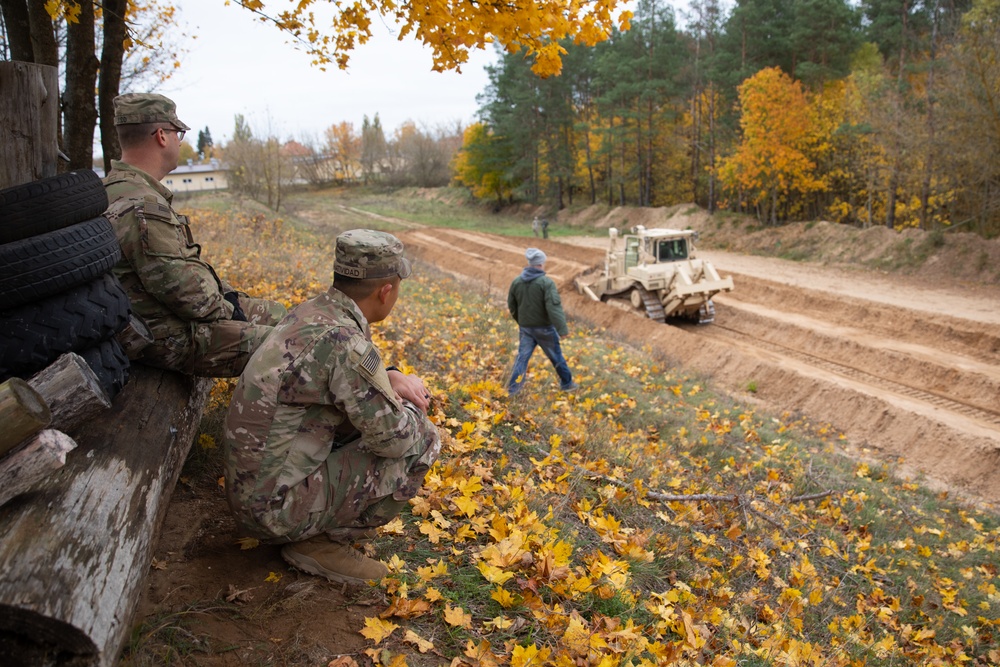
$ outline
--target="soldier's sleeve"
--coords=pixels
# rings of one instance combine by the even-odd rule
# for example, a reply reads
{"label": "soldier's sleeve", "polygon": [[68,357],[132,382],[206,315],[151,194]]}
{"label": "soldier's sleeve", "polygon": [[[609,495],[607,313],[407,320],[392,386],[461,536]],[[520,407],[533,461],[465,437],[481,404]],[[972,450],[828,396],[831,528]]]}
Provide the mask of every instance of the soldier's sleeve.
{"label": "soldier's sleeve", "polygon": [[516,281],[511,284],[509,289],[507,301],[509,311],[513,319],[517,321],[518,304],[515,292]]}
{"label": "soldier's sleeve", "polygon": [[361,435],[362,447],[379,456],[386,458],[399,458],[427,436],[428,429],[434,428],[421,411],[409,402],[398,400],[390,384],[380,355],[376,347],[359,333],[346,341],[340,349],[330,375],[329,387],[338,404]]}
{"label": "soldier's sleeve", "polygon": [[134,214],[142,247],[129,258],[145,290],[183,320],[212,321],[232,318],[233,307],[223,297],[219,280],[211,266],[200,259],[200,246],[194,243],[188,227],[175,217],[169,207],[151,198],[146,198],[135,207]]}
{"label": "soldier's sleeve", "polygon": [[568,329],[565,314],[561,304],[561,299],[559,295],[558,290],[553,282],[551,280],[546,284],[545,295],[545,306],[550,321],[560,335],[564,336],[568,335]]}

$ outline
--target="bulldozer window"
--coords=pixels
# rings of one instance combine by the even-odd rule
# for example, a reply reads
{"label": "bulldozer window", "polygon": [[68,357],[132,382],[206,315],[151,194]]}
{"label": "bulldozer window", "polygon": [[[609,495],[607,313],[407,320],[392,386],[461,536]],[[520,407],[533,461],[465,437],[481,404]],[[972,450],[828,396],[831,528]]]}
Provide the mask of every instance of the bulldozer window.
{"label": "bulldozer window", "polygon": [[636,237],[626,237],[625,242],[625,269],[636,266],[638,264],[639,252],[639,239]]}
{"label": "bulldozer window", "polygon": [[659,246],[658,261],[673,261],[682,260],[687,258],[687,249],[684,239],[671,239],[659,241]]}

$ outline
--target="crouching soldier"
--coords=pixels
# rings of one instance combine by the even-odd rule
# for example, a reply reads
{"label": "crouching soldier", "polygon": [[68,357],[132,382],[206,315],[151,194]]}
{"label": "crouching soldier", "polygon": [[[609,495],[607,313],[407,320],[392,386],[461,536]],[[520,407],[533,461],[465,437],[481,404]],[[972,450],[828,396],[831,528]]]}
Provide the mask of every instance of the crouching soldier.
{"label": "crouching soldier", "polygon": [[379,579],[389,572],[384,564],[365,556],[352,544],[372,538],[376,528],[395,518],[420,488],[441,447],[438,432],[426,415],[430,395],[420,379],[383,366],[381,355],[371,340],[369,324],[386,319],[395,304],[403,281],[412,272],[399,239],[387,233],[354,229],[337,237],[333,284],[328,291],[292,309],[250,360],[236,387],[225,423],[226,486],[229,503],[242,529],[264,541],[283,544],[282,557],[298,569],[338,582],[353,583]]}

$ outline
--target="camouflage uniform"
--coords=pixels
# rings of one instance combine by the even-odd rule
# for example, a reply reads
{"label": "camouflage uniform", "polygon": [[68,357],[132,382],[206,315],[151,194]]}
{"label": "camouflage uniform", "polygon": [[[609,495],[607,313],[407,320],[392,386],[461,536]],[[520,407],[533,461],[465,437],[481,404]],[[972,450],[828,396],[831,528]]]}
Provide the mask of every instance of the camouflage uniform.
{"label": "camouflage uniform", "polygon": [[[416,493],[441,449],[437,429],[416,406],[395,396],[378,350],[371,341],[369,323],[354,301],[335,287],[293,309],[262,345],[243,372],[232,399],[225,426],[226,485],[229,502],[241,526],[255,536],[272,542],[297,542],[326,533],[334,541],[350,539],[393,519]],[[401,256],[402,244],[392,235],[355,229],[338,237],[336,274],[358,278],[375,277],[386,266],[405,277],[410,267]],[[381,243],[391,244],[387,256],[365,252]],[[342,251],[354,255],[342,263]]]}
{"label": "camouflage uniform", "polygon": [[[173,193],[148,173],[115,159],[111,171],[104,180],[111,203],[106,215],[114,227],[124,255],[114,270],[129,296],[133,312],[144,320],[153,334],[154,342],[133,355],[137,360],[150,365],[201,376],[230,377],[238,375],[255,349],[261,344],[286,311],[281,304],[237,294],[200,256],[201,247],[193,240],[187,217],[176,213],[171,206]],[[116,97],[116,125],[131,123],[170,122],[180,129],[190,129],[176,119],[172,102],[159,95],[134,94]],[[228,293],[239,303],[247,321],[234,320],[235,305],[224,297]]]}

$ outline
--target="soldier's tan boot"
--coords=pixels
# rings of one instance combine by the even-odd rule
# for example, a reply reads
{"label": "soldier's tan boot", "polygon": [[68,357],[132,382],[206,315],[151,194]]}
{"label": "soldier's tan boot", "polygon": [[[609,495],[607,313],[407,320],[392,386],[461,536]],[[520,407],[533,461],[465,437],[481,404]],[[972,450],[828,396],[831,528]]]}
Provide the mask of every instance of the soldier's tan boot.
{"label": "soldier's tan boot", "polygon": [[281,551],[282,557],[293,566],[308,573],[324,577],[331,581],[352,584],[362,584],[370,580],[379,580],[388,574],[388,568],[382,563],[366,556],[351,546],[330,541],[328,537],[323,535],[300,542],[285,545]]}

